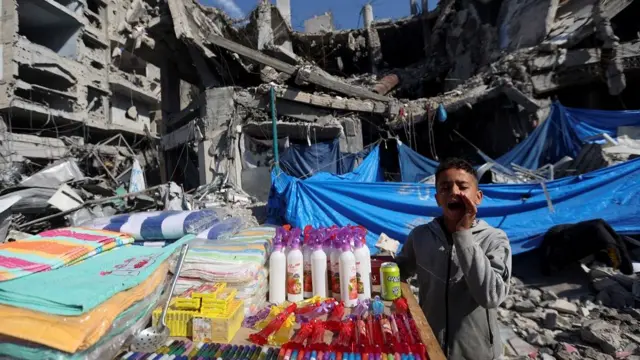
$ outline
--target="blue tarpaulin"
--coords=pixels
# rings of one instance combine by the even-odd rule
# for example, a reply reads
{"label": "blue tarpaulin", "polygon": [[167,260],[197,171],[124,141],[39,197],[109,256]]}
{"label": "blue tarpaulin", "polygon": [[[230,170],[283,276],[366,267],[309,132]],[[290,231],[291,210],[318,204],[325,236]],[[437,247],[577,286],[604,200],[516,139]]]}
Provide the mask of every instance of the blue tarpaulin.
{"label": "blue tarpaulin", "polygon": [[[378,235],[383,232],[403,243],[412,227],[429,221],[442,213],[435,203],[435,189],[432,185],[412,183],[383,183],[377,146],[353,173],[338,175],[320,173],[306,180],[300,180],[282,173],[272,172],[272,194],[269,204],[271,221],[283,220],[297,227],[360,224],[369,230],[367,241],[373,253]],[[509,236],[514,254],[525,252],[538,246],[542,236],[552,226],[601,218],[608,222],[616,231],[625,234],[640,233],[640,159],[638,159],[584,175],[565,178],[546,183],[554,211],[550,211],[544,192],[539,184],[503,184],[481,185],[485,198],[479,209],[479,216],[494,226],[503,229]],[[542,163],[577,153],[582,140],[605,132],[615,138],[619,126],[640,125],[640,111],[613,112],[567,109],[556,103],[549,118],[526,140],[508,154],[500,158],[531,168],[537,168]]]}
{"label": "blue tarpaulin", "polygon": [[317,173],[324,172],[339,175],[348,173],[354,170],[357,159],[365,157],[371,149],[371,147],[365,149],[361,152],[356,154],[340,153],[339,138],[331,141],[315,143],[310,145],[304,144],[292,144],[284,151],[280,157],[280,167],[288,174],[302,179],[307,178]]}
{"label": "blue tarpaulin", "polygon": [[[537,247],[543,234],[551,227],[560,224],[573,223],[602,217],[619,233],[640,233],[640,159],[632,161],[580,176],[565,178],[547,183],[547,187],[555,212],[550,211],[543,190],[539,184],[493,184],[480,186],[485,195],[478,216],[496,227],[503,229],[509,237],[514,255]],[[274,178],[274,188],[283,201],[283,214],[289,224],[300,227],[311,225],[315,227],[356,224],[366,227],[369,231],[367,242],[373,253],[378,235],[383,232],[403,243],[412,228],[442,214],[435,201],[435,189],[432,185],[411,183],[359,182],[346,179],[327,179],[323,181],[301,180],[282,174]]]}
{"label": "blue tarpaulin", "polygon": [[495,160],[508,168],[512,163],[534,170],[549,163],[555,163],[565,156],[576,157],[587,139],[604,133],[614,138],[617,137],[618,128],[622,126],[640,126],[640,111],[636,110],[630,111],[607,111],[567,108],[556,102],[552,105],[549,117],[539,126],[523,141],[506,154]]}
{"label": "blue tarpaulin", "polygon": [[434,174],[438,166],[438,162],[425,157],[416,152],[409,147],[398,141],[398,150],[401,178],[402,182],[418,182]]}

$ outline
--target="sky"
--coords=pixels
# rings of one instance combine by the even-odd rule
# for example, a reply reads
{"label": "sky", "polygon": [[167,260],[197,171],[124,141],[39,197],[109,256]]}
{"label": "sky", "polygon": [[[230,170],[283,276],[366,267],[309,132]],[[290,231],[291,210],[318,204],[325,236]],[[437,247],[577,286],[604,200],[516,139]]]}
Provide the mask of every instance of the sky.
{"label": "sky", "polygon": [[[291,0],[292,22],[293,27],[297,30],[304,30],[304,20],[314,16],[323,14],[328,11],[332,11],[334,18],[334,24],[337,29],[342,29],[357,28],[362,26],[362,22],[360,14],[361,9],[367,2],[371,1],[373,7],[375,19],[396,18],[407,17],[410,13],[410,0]],[[254,8],[257,6],[259,0],[200,0],[202,4],[209,6],[213,6],[223,10],[233,17],[239,18],[243,17]],[[438,0],[429,0],[429,8],[434,8]]]}

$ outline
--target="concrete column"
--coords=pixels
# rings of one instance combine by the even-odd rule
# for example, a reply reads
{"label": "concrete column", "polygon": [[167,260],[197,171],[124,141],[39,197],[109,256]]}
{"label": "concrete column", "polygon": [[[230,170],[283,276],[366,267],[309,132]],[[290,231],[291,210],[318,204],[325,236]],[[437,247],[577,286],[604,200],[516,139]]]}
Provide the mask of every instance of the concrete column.
{"label": "concrete column", "polygon": [[233,149],[229,148],[234,146],[234,140],[228,137],[229,131],[229,127],[233,125],[235,114],[234,87],[226,87],[224,88],[214,88],[206,90],[204,115],[205,117],[205,139],[201,141],[198,147],[200,185],[208,184],[212,181],[216,172],[229,174],[231,183],[235,178],[235,169],[229,168],[228,164],[233,164],[232,160],[227,159],[227,154],[234,154]]}
{"label": "concrete column", "polygon": [[417,0],[410,0],[410,7],[411,15],[415,15],[414,16],[418,14],[418,4]]}
{"label": "concrete column", "polygon": [[212,182],[214,178],[212,169],[216,168],[215,167],[215,160],[213,156],[210,151],[213,144],[212,140],[202,140],[198,145],[198,159],[199,181],[200,185],[208,184]]}
{"label": "concrete column", "polygon": [[262,1],[259,6],[257,23],[258,31],[258,41],[257,46],[260,51],[264,49],[268,45],[273,43],[273,35],[271,13],[271,4],[266,1]]}
{"label": "concrete column", "polygon": [[365,29],[367,29],[371,27],[373,23],[374,18],[373,15],[373,9],[372,5],[368,3],[364,6],[363,17]]}
{"label": "concrete column", "polygon": [[429,10],[428,4],[428,0],[422,0],[422,12],[423,14],[427,14]]}
{"label": "concrete column", "polygon": [[371,73],[377,73],[378,67],[382,60],[381,44],[377,30],[373,26],[373,9],[371,4],[366,4],[363,11],[364,23],[366,31],[367,37],[367,43],[369,54],[371,69]]}
{"label": "concrete column", "polygon": [[289,26],[291,26],[291,13],[290,0],[276,0],[276,5],[280,12],[282,16]]}
{"label": "concrete column", "polygon": [[[160,136],[167,134],[167,126],[170,114],[180,112],[180,80],[178,76],[178,68],[176,63],[168,60],[168,55],[161,68],[161,120],[159,120],[158,129]],[[165,157],[165,152],[161,150],[159,155],[161,182],[166,183],[169,179],[168,169],[172,169],[172,164],[170,160]]]}

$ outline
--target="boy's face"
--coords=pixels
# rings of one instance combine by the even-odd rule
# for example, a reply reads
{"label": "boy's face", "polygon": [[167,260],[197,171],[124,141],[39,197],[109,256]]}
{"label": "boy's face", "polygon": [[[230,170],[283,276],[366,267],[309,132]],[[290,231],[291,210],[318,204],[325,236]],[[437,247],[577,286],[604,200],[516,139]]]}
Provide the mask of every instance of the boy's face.
{"label": "boy's face", "polygon": [[436,186],[436,198],[438,205],[442,208],[445,219],[460,220],[465,213],[465,206],[461,196],[463,194],[473,203],[477,206],[481,203],[483,194],[478,188],[477,181],[472,174],[460,169],[453,168],[444,171],[439,174]]}

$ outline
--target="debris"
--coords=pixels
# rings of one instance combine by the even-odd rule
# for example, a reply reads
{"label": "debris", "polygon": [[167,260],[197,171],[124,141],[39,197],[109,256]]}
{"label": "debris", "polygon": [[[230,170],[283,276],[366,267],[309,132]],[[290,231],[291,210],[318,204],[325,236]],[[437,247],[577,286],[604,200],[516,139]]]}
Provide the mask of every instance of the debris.
{"label": "debris", "polygon": [[619,327],[601,320],[593,320],[586,323],[580,332],[582,340],[591,343],[599,345],[606,354],[613,355],[621,348],[621,340],[619,334]]}
{"label": "debris", "polygon": [[562,299],[558,299],[549,305],[549,308],[556,310],[561,313],[571,314],[574,315],[578,315],[578,307],[574,304]]}
{"label": "debris", "polygon": [[530,300],[526,300],[515,303],[514,307],[516,311],[523,312],[533,312],[536,308],[535,304]]}

